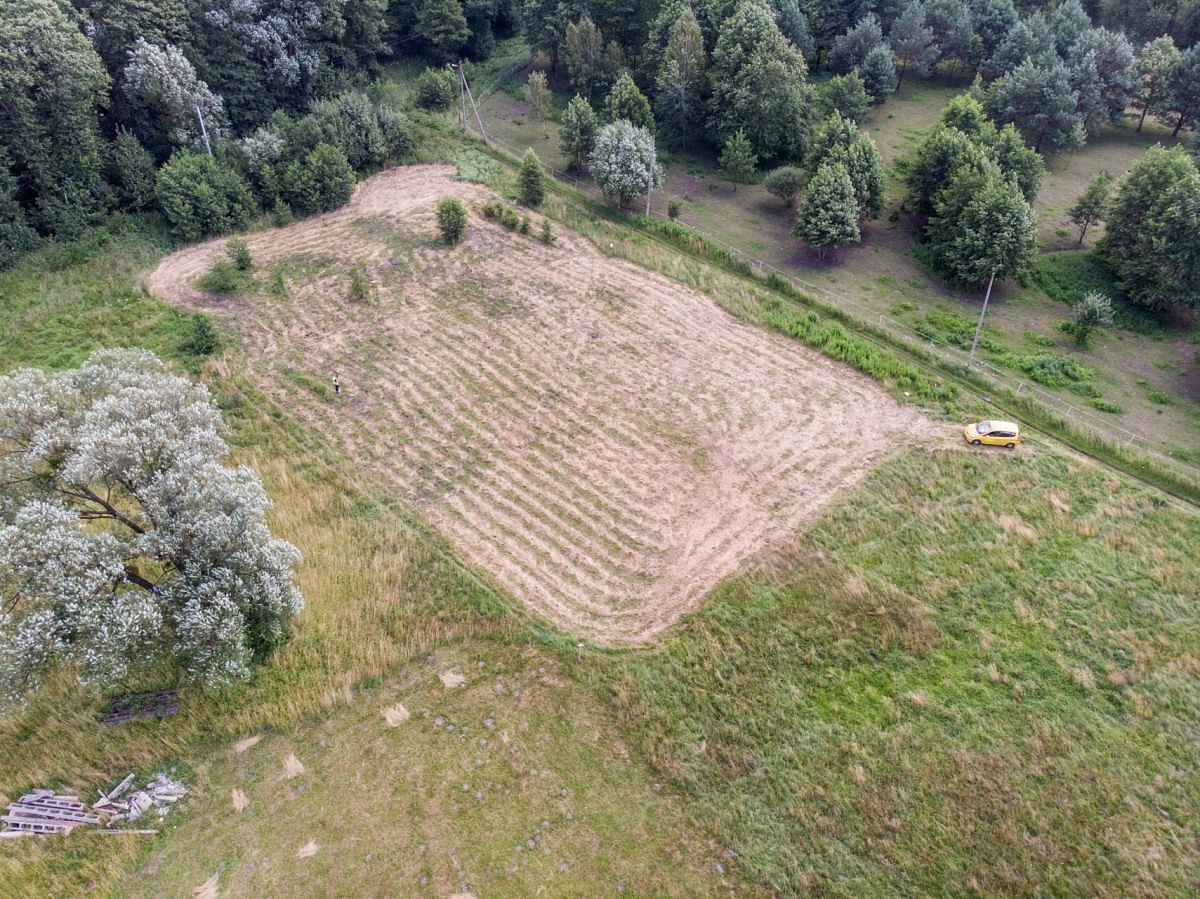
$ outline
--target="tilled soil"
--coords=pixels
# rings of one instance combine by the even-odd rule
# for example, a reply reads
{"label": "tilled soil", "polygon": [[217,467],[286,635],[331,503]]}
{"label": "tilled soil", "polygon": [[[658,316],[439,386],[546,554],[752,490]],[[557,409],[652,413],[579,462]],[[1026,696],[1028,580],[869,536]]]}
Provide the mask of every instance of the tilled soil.
{"label": "tilled soil", "polygon": [[[906,443],[924,427],[919,412],[899,406],[873,381],[786,338],[738,321],[697,291],[601,253],[582,237],[557,229],[554,246],[500,228],[472,211],[467,238],[453,249],[436,242],[435,203],[450,194],[476,206],[492,197],[485,187],[454,181],[449,166],[417,166],[390,170],[362,183],[345,208],[247,238],[256,266],[256,286],[244,295],[217,302],[194,286],[224,247],[218,240],[173,253],[148,276],[149,289],[176,303],[210,310],[244,350],[249,377],[340,448],[391,492],[421,510],[458,550],[533,611],[573,634],[611,644],[644,642],[694,609],[717,582],[756,555],[778,546],[899,443]],[[366,302],[348,299],[351,269],[365,273],[374,295]],[[336,398],[330,386],[336,374],[343,390]]]}

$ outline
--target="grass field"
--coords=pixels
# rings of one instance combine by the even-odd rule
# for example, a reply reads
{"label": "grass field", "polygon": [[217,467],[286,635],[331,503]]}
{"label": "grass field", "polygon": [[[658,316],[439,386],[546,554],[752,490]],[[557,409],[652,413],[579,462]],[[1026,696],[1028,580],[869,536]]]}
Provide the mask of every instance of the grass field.
{"label": "grass field", "polygon": [[[1200,520],[1195,511],[1036,437],[1018,454],[909,445],[750,568],[719,583],[702,608],[647,648],[603,648],[549,627],[460,559],[410,503],[347,463],[348,446],[309,424],[302,392],[326,383],[299,368],[274,391],[254,374],[250,330],[226,328],[227,354],[205,362],[181,352],[189,318],[138,290],[139,278],[169,249],[149,226],[45,254],[0,279],[2,333],[0,365],[71,365],[97,344],[147,344],[209,382],[230,422],[237,456],[257,467],[275,503],[271,524],[306,554],[298,577],[307,602],[293,641],[245,686],[213,696],[188,693],[179,716],[109,729],[95,722],[99,704],[58,683],[0,724],[0,800],[36,784],[106,787],[129,771],[174,766],[194,790],[160,835],[141,843],[83,836],[3,847],[0,895],[188,895],[213,878],[222,895],[309,896],[323,892],[377,895],[707,895],[726,894],[1190,896],[1199,889],[1198,864],[1200,625],[1194,567]],[[781,326],[761,288],[580,211],[557,196],[549,207],[564,242],[567,223],[605,252],[675,280],[746,322]],[[878,379],[895,400],[921,401],[929,417],[978,413],[979,402],[932,382],[930,375],[845,333],[820,345]],[[479,315],[476,296],[448,287],[442,299]],[[284,279],[300,295],[323,276],[298,269]],[[400,703],[410,715],[390,728],[382,712]],[[286,779],[282,760],[292,753],[305,772]],[[444,687],[444,673],[462,674],[464,686]],[[263,736],[241,754],[236,741]]]}
{"label": "grass field", "polygon": [[[875,139],[887,167],[889,205],[882,218],[864,227],[864,241],[833,258],[819,259],[790,235],[792,213],[757,184],[735,185],[723,179],[712,156],[669,154],[665,187],[652,197],[652,209],[664,215],[671,198],[681,202],[680,220],[734,246],[747,255],[844,297],[847,310],[865,321],[882,312],[941,343],[959,344],[960,320],[974,324],[982,298],[947,287],[914,257],[914,219],[898,209],[904,190],[896,164],[937,120],[943,106],[966,86],[933,82],[906,83],[898,95],[874,110],[864,129]],[[1088,350],[1079,349],[1059,327],[1070,317],[1069,305],[1030,284],[1008,284],[995,294],[987,315],[993,340],[983,357],[1018,376],[1025,374],[1013,357],[1049,352],[1075,361],[1096,373],[1081,395],[1065,386],[1040,385],[1092,411],[1101,407],[1110,413],[1113,423],[1189,453],[1200,443],[1200,371],[1195,362],[1200,333],[1192,315],[1169,321],[1140,316],[1137,327],[1127,320],[1095,336]],[[1140,135],[1131,127],[1109,128],[1080,152],[1048,159],[1048,174],[1037,203],[1042,246],[1049,252],[1074,249],[1075,236],[1066,217],[1070,204],[1100,169],[1119,177],[1151,144],[1171,141],[1167,132],[1150,122]],[[531,145],[547,164],[562,170],[567,162],[559,153],[557,121],[533,122],[520,98],[525,70],[506,78],[480,105],[488,132],[518,150]],[[1172,397],[1171,404],[1156,403],[1149,397],[1155,389]],[[1088,233],[1088,247],[1104,232],[1102,226]],[[564,89],[555,98],[560,107],[568,95]]]}

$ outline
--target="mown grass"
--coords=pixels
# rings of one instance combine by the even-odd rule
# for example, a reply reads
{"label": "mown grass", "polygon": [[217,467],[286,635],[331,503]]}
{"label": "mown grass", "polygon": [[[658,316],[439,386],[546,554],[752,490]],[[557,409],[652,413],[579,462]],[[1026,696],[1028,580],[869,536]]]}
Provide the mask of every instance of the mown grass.
{"label": "mown grass", "polygon": [[[446,895],[467,885],[481,895],[582,894],[699,895],[725,890],[744,873],[764,892],[846,895],[1191,895],[1196,892],[1200,643],[1194,564],[1200,529],[1195,513],[1094,464],[1071,460],[1043,442],[1017,454],[914,450],[887,464],[778,556],[720,586],[704,609],[653,650],[613,652],[577,645],[525,618],[480,575],[462,567],[420,522],[361,482],[287,415],[239,378],[236,356],[205,362],[178,353],[184,325],[165,327],[171,310],[135,291],[136,273],[163,250],[151,231],[114,258],[111,244],[56,270],[39,261],[5,277],[0,313],[29,330],[0,348],[0,370],[23,364],[69,366],[103,341],[151,346],[206,379],[226,413],[238,458],[258,468],[275,503],[271,524],[306,554],[298,576],[308,603],[292,642],[245,686],[212,696],[188,693],[178,716],[111,729],[96,723],[100,703],[59,682],[0,724],[0,800],[33,785],[66,783],[87,791],[131,771],[184,763],[196,794],[148,844],[79,837],[9,846],[0,862],[0,895],[186,894],[215,872],[228,893],[305,896],[335,888],[350,894]],[[766,325],[774,292],[556,197],[549,210],[611,252],[700,288],[733,314]],[[127,319],[103,328],[105,304],[73,309],[68,301],[88,283],[142,297]],[[483,717],[505,724],[519,751],[485,756]],[[433,675],[449,664],[473,675],[465,693],[441,693]],[[394,731],[383,728],[380,707],[402,700],[415,717]],[[295,781],[280,780],[279,757],[295,750],[309,770]],[[842,346],[834,315],[797,325]],[[545,819],[553,825],[530,857],[515,846]],[[365,826],[313,823],[338,813],[346,800]],[[493,675],[509,683],[520,672],[524,695],[487,693]],[[231,754],[231,742],[255,732],[266,738],[242,757]],[[506,787],[475,801],[477,759],[485,782]],[[889,360],[881,372],[899,398],[906,392]],[[228,802],[234,785],[252,802],[239,816]],[[311,838],[322,847],[305,865],[294,852]],[[470,728],[449,738],[437,715]]]}
{"label": "mown grass", "polygon": [[1042,450],[1017,456],[950,451],[909,453],[878,470],[867,483],[762,572],[734,578],[656,652],[576,665],[576,672],[608,695],[636,744],[731,848],[752,878],[782,895],[1194,895],[1199,886],[1195,806],[1200,793],[1200,769],[1193,748],[1200,725],[1200,624],[1194,566],[1200,519],[1102,470]]}
{"label": "mown grass", "polygon": [[[388,683],[426,654],[473,638],[472,660],[487,659],[492,671],[518,668],[553,651],[560,639],[520,612],[482,575],[462,565],[423,523],[376,491],[291,416],[240,378],[236,355],[200,360],[181,351],[191,320],[140,291],[137,276],[167,248],[152,225],[95,234],[63,256],[41,253],[0,278],[0,315],[19,326],[0,343],[0,371],[27,365],[71,367],[98,345],[144,346],[189,369],[208,384],[228,423],[234,458],[257,469],[272,500],[271,526],[305,555],[296,577],[307,602],[291,641],[244,685],[210,694],[187,689],[177,715],[112,727],[100,724],[104,697],[80,694],[66,672],[0,722],[0,805],[32,787],[66,785],[89,797],[131,771],[147,773],[183,763],[196,793],[167,824],[159,838],[86,836],[7,843],[0,864],[0,896],[189,893],[219,869],[221,889],[262,889],[271,895],[309,896],[324,876],[350,879],[368,853],[376,856],[377,886],[358,880],[364,891],[446,895],[462,886],[452,858],[500,895],[527,896],[552,875],[573,889],[598,877],[654,892],[704,893],[714,887],[697,867],[706,847],[693,844],[669,802],[656,799],[643,764],[614,764],[610,748],[573,744],[611,726],[584,688],[564,680],[554,702],[581,715],[562,726],[562,714],[535,703],[513,729],[548,757],[544,769],[573,790],[576,842],[556,846],[552,872],[547,857],[512,874],[492,864],[530,824],[518,813],[549,814],[522,784],[487,809],[440,815],[437,805],[444,778],[429,780],[419,797],[406,779],[413,752],[453,769],[473,766],[477,745],[438,746],[428,726],[407,746],[393,746],[395,771],[372,789],[378,735],[358,725],[381,718],[369,685]],[[243,817],[228,807],[230,745],[250,733],[276,734],[300,748],[318,742],[320,728],[349,729],[344,756],[288,794],[293,798],[311,789],[309,799],[283,809],[267,785]],[[293,860],[296,847],[275,838],[313,815],[309,802],[342,811],[344,781],[367,771],[366,788],[349,811],[352,820],[311,833],[328,851],[309,868]],[[190,860],[170,883],[154,871],[153,855],[160,852]],[[442,832],[441,844],[422,862],[410,836],[429,828]],[[259,881],[223,863],[230,857],[261,865],[266,881]],[[421,828],[412,826],[413,805],[431,803]],[[414,879],[398,886],[386,872],[415,871]],[[354,814],[372,822],[367,836],[352,826]],[[193,883],[185,879],[211,861],[214,867]],[[661,877],[680,858],[677,881]]]}

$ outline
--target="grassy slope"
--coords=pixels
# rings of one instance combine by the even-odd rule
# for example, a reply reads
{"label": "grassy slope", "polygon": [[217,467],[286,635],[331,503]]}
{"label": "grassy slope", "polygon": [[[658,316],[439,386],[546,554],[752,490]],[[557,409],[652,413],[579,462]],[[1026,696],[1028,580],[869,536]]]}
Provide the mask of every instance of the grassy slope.
{"label": "grassy slope", "polygon": [[826,517],[764,576],[736,578],[718,591],[708,606],[655,653],[625,659],[620,672],[584,664],[578,671],[610,694],[639,746],[729,842],[750,875],[784,893],[809,889],[844,896],[935,894],[1188,895],[1196,890],[1198,770],[1193,748],[1199,731],[1200,622],[1194,578],[1200,521],[1101,471],[1043,451],[1027,457],[947,451],[932,456],[914,451],[881,468],[855,496]]}
{"label": "grassy slope", "polygon": [[[819,259],[804,250],[790,234],[791,213],[757,184],[734,186],[723,179],[712,155],[678,154],[670,159],[665,187],[652,198],[653,209],[664,214],[671,197],[682,202],[681,219],[755,257],[856,303],[849,311],[869,321],[878,313],[889,314],[911,328],[930,330],[930,316],[947,312],[973,325],[982,299],[947,287],[913,257],[912,218],[903,214],[892,222],[890,212],[865,227],[863,244],[844,250],[837,259]],[[1031,333],[1052,342],[1051,352],[1076,358],[1097,371],[1092,387],[1122,408],[1111,421],[1176,447],[1194,448],[1200,441],[1200,382],[1193,358],[1200,335],[1183,327],[1113,327],[1094,339],[1091,351],[1079,350],[1056,326],[1070,316],[1069,307],[1037,289],[1010,283],[997,292],[987,314],[999,353],[982,355],[1004,367],[1007,356],[1047,351],[1029,339]],[[1106,169],[1119,177],[1149,145],[1169,137],[1151,123],[1141,135],[1128,128],[1110,128],[1078,153],[1049,159],[1047,180],[1038,201],[1042,241],[1048,250],[1068,249],[1075,237],[1056,233],[1067,228],[1066,209],[1098,170]],[[901,201],[904,187],[893,163],[908,153],[937,119],[946,102],[966,87],[919,81],[905,84],[898,95],[874,110],[864,129],[875,139],[887,166],[889,209]],[[562,169],[566,162],[558,151],[558,123],[532,121],[520,100],[522,71],[483,101],[481,108],[489,133],[517,149],[532,146],[548,164]],[[1175,401],[1167,407],[1148,398],[1151,388],[1167,392]],[[1089,400],[1057,388],[1064,398],[1087,409]],[[930,335],[945,342],[953,336],[934,327]],[[1102,227],[1088,234],[1089,246],[1103,231]],[[568,92],[562,89],[555,97],[560,108]]]}
{"label": "grassy slope", "polygon": [[[40,844],[15,847],[0,866],[0,893],[71,893],[89,881],[111,891],[188,893],[219,868],[222,887],[249,894],[308,895],[317,875],[367,891],[451,892],[466,883],[483,895],[580,890],[625,879],[632,892],[701,894],[723,888],[704,837],[737,852],[737,866],[765,888],[850,894],[1044,892],[1189,893],[1198,836],[1188,812],[1200,797],[1195,756],[1198,631],[1193,570],[1198,518],[1100,469],[1067,461],[1046,446],[1022,455],[912,451],[885,467],[770,566],[720,587],[710,605],[654,652],[603,653],[529,641],[529,626],[492,591],[464,574],[403,511],[378,502],[237,381],[234,363],[205,370],[232,418],[241,456],[257,460],[276,504],[274,524],[307,554],[300,578],[309,602],[293,643],[247,687],[218,698],[190,697],[180,717],[113,730],[95,725],[95,707],[56,690],[0,728],[0,794],[54,779],[87,787],[176,757],[187,766],[197,796],[146,856],[141,845]],[[139,326],[171,313],[144,297],[125,325],[103,333],[94,324],[111,314],[102,300],[73,312],[67,298],[109,275],[104,257],[49,278],[41,270],[0,277],[0,297],[24,303],[22,349],[6,346],[0,364],[45,363],[39,332],[86,344],[145,340],[172,354],[179,334]],[[756,289],[657,245],[581,217],[572,222],[622,255],[696,284],[736,314],[755,319]],[[488,716],[522,734],[512,756],[483,754],[476,741]],[[462,694],[440,694],[434,671],[484,661],[478,682]],[[312,826],[347,799],[368,827]],[[400,699],[415,717],[393,732],[382,728],[378,708]],[[520,670],[529,705],[486,689],[497,672],[509,687]],[[279,780],[279,757],[293,749],[309,768],[296,782]],[[532,857],[515,851],[543,819],[552,825]],[[258,731],[268,737],[243,757],[230,754],[232,741]],[[252,805],[239,817],[227,803],[233,785],[245,790]],[[429,721],[439,714],[470,729],[455,739]],[[475,801],[475,760],[496,790]],[[311,838],[322,847],[306,864],[293,854]],[[130,273],[157,251],[145,245],[130,256]],[[647,762],[675,789],[656,791]],[[549,775],[521,776],[526,764]]]}
{"label": "grassy slope", "polygon": [[[307,896],[317,876],[343,883],[356,876],[362,889],[442,896],[459,890],[464,880],[486,886],[489,895],[525,896],[547,883],[577,889],[590,882],[625,883],[638,893],[708,894],[722,882],[671,800],[656,793],[643,763],[620,756],[610,714],[581,685],[537,673],[556,664],[551,652],[532,638],[538,631],[482,579],[461,567],[422,525],[363,485],[288,417],[238,381],[236,357],[201,364],[181,352],[188,319],[139,291],[136,277],[167,245],[149,228],[96,234],[75,249],[41,253],[20,270],[0,274],[0,371],[21,365],[70,366],[98,345],[144,345],[201,374],[226,412],[237,459],[257,468],[273,501],[272,526],[304,552],[297,579],[307,601],[292,642],[245,686],[216,695],[187,694],[180,713],[163,721],[108,727],[98,723],[101,701],[79,696],[69,683],[53,684],[18,714],[0,719],[0,803],[33,786],[67,784],[89,795],[132,770],[148,772],[176,764],[197,793],[158,841],[79,836],[63,841],[7,843],[0,864],[0,896],[67,896],[90,890],[187,896],[218,869],[225,894]],[[419,661],[442,646],[468,675],[520,677],[528,698],[492,697],[483,688],[459,697],[438,695],[430,663]],[[478,773],[506,792],[476,807],[462,805],[461,782],[480,756],[488,760]],[[282,792],[272,776],[287,745],[306,759],[310,772]],[[485,754],[476,742],[488,715],[508,728],[513,743]],[[385,732],[379,710],[400,696],[412,711],[410,727]],[[448,741],[424,711],[471,723],[471,740]],[[336,820],[345,806],[365,823],[359,830],[342,821],[313,828],[293,847],[289,839],[321,814]],[[553,820],[544,851],[510,859],[543,819]],[[268,738],[234,766],[230,747],[253,732]],[[293,859],[295,849],[312,837],[326,848],[306,865]],[[228,802],[235,784],[253,800],[249,810],[236,817]],[[532,778],[516,766],[527,761],[543,774]],[[364,790],[341,792],[366,774]],[[320,752],[320,740],[333,741],[337,752]],[[487,660],[481,672],[467,664]]]}

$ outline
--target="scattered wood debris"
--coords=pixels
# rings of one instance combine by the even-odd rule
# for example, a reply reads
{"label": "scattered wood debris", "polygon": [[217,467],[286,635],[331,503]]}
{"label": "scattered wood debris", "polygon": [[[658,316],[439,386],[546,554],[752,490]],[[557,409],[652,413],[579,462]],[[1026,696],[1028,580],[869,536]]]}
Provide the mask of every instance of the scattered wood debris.
{"label": "scattered wood debris", "polygon": [[106,724],[117,724],[140,718],[161,718],[177,713],[179,706],[179,689],[169,689],[160,691],[132,694],[115,698],[110,701],[102,721]]}
{"label": "scattered wood debris", "polygon": [[315,840],[310,840],[309,842],[297,850],[296,857],[298,859],[303,859],[308,858],[318,853],[319,847]]}
{"label": "scattered wood debris", "polygon": [[2,819],[4,827],[0,837],[11,838],[20,836],[69,833],[77,827],[103,825],[107,832],[153,834],[156,830],[113,830],[114,825],[124,821],[133,821],[152,811],[156,811],[159,817],[165,816],[172,805],[187,793],[186,786],[161,773],[148,782],[144,788],[136,790],[126,799],[121,798],[131,787],[135,776],[131,773],[109,792],[100,792],[96,801],[89,805],[77,796],[48,789],[36,789],[10,804]]}
{"label": "scattered wood debris", "polygon": [[238,754],[242,754],[262,740],[262,735],[253,735],[237,742],[234,746],[234,752]]}
{"label": "scattered wood debris", "polygon": [[234,810],[241,813],[248,805],[248,801],[246,795],[241,789],[234,787],[231,792],[231,799]]}
{"label": "scattered wood debris", "polygon": [[466,683],[466,678],[458,671],[453,669],[439,673],[439,677],[444,688],[450,689],[462,686]]}
{"label": "scattered wood debris", "polygon": [[219,895],[219,874],[213,874],[205,883],[198,887],[194,888],[192,894],[195,899],[216,899]]}

